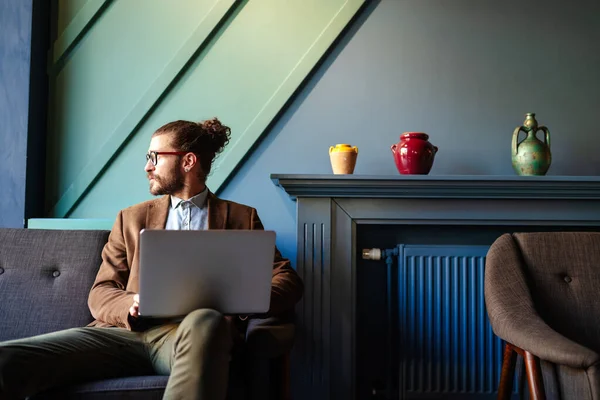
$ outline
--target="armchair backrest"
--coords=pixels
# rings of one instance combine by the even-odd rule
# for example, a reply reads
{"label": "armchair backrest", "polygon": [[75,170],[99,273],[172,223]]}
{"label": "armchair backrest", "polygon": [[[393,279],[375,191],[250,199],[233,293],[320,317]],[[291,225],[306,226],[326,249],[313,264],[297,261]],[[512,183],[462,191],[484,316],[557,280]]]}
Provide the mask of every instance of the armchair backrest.
{"label": "armchair backrest", "polygon": [[491,318],[499,318],[508,311],[518,313],[520,308],[533,307],[537,313],[551,328],[565,336],[597,352],[600,351],[600,233],[584,232],[552,232],[548,233],[526,233],[506,234],[497,239],[489,250],[486,265],[486,299],[495,299],[490,304],[503,310],[487,311]]}
{"label": "armchair backrest", "polygon": [[108,238],[109,231],[0,229],[0,341],[26,337],[68,328],[84,326],[93,320],[86,302],[89,292],[101,263],[101,252]]}

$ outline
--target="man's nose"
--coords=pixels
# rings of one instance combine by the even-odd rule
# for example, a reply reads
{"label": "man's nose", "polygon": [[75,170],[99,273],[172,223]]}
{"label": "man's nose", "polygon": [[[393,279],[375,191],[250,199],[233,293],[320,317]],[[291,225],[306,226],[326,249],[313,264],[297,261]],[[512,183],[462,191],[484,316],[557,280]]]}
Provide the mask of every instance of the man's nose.
{"label": "man's nose", "polygon": [[149,172],[155,169],[154,166],[150,160],[147,160],[146,164],[145,165],[145,171],[148,172]]}

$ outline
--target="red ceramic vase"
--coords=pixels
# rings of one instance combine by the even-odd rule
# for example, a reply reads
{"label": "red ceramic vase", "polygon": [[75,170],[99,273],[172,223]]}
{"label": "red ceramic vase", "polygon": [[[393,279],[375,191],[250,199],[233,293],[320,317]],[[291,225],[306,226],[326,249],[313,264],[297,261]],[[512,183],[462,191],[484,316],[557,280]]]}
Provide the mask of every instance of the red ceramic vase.
{"label": "red ceramic vase", "polygon": [[400,174],[420,174],[425,175],[429,173],[433,163],[435,155],[438,151],[437,147],[432,145],[428,140],[429,136],[425,133],[419,132],[407,132],[400,135],[400,142],[391,146],[391,150],[393,154],[396,166]]}

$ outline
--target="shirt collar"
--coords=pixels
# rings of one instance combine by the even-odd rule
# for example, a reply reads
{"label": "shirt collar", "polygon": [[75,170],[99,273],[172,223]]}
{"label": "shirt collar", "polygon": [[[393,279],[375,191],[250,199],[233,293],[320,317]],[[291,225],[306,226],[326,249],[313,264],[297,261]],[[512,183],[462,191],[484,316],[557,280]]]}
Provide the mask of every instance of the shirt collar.
{"label": "shirt collar", "polygon": [[[206,186],[203,191],[189,199],[188,202],[190,202],[199,208],[203,208],[206,202],[208,194],[208,189]],[[184,200],[172,195],[170,197],[171,205],[171,209],[176,209]]]}

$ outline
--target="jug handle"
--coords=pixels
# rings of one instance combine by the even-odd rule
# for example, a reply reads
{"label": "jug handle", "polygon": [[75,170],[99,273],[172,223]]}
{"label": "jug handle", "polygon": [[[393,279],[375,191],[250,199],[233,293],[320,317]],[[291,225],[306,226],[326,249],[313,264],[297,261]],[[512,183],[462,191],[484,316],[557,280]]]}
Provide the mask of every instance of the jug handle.
{"label": "jug handle", "polygon": [[547,127],[543,126],[542,126],[537,129],[543,131],[545,135],[544,134],[544,139],[546,144],[550,150],[550,133]]}
{"label": "jug handle", "polygon": [[329,150],[329,154],[331,154],[334,149],[334,146],[330,146]]}
{"label": "jug handle", "polygon": [[435,155],[438,151],[438,147],[437,146],[433,146],[434,152]]}
{"label": "jug handle", "polygon": [[391,144],[391,149],[392,153],[395,153],[396,152],[397,144],[393,144],[392,146]]}
{"label": "jug handle", "polygon": [[358,147],[357,146],[353,146],[353,149],[356,154],[358,154]]}
{"label": "jug handle", "polygon": [[521,126],[516,128],[515,129],[513,133],[511,149],[512,150],[512,154],[514,157],[517,153],[517,150],[518,144],[517,144],[520,131],[525,127]]}

